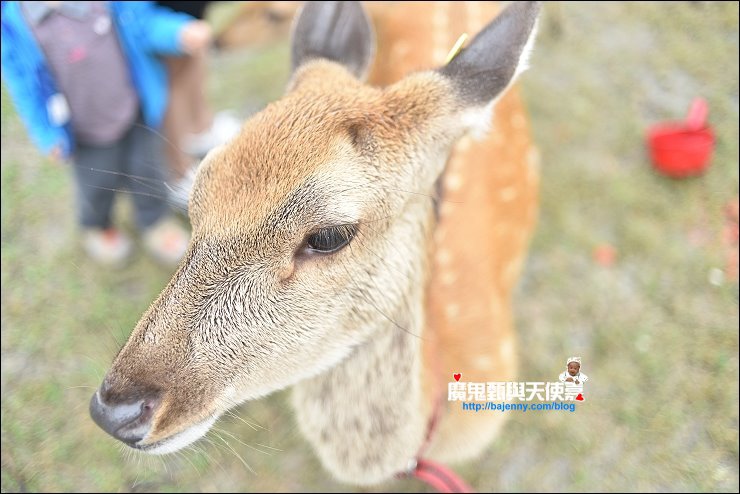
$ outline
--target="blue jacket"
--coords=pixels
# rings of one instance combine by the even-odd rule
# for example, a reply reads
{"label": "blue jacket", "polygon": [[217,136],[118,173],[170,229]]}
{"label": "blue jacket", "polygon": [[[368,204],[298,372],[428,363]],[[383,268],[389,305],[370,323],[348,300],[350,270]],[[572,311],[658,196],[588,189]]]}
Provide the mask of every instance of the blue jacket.
{"label": "blue jacket", "polygon": [[[48,153],[54,146],[61,145],[64,157],[69,156],[74,149],[74,140],[70,124],[58,125],[50,120],[47,110],[47,102],[51,96],[59,92],[42,51],[26,22],[19,3],[15,1],[2,1],[1,50],[2,78],[33,141],[43,152]],[[138,93],[145,124],[158,129],[162,122],[168,99],[168,83],[166,69],[156,55],[182,55],[179,40],[180,29],[193,17],[156,6],[152,1],[113,1],[108,3],[121,45],[128,62],[133,85]]]}

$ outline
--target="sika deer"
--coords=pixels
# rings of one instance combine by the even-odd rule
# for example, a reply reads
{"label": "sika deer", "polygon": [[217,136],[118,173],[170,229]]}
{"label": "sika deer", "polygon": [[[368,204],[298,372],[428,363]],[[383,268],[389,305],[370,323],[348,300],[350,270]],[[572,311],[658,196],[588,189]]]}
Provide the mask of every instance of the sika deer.
{"label": "sika deer", "polygon": [[[508,121],[495,120],[493,137],[479,144],[463,139],[448,165],[448,158],[460,136],[490,127],[492,108],[525,65],[540,6],[534,2],[515,2],[479,33],[451,62],[436,70],[419,71],[383,88],[363,84],[374,52],[374,33],[362,8],[355,2],[316,2],[303,7],[293,33],[293,72],[286,95],[249,120],[234,141],[209,153],[199,169],[189,206],[193,235],[189,251],[171,281],[140,320],[91,401],[91,415],[104,430],[134,448],[157,454],[178,450],[203,436],[221,414],[240,403],[292,385],[298,422],[327,469],[343,482],[375,484],[405,470],[425,444],[430,417],[439,405],[438,427],[424,454],[447,462],[475,456],[490,442],[503,421],[498,414],[466,414],[440,400],[454,371],[474,380],[511,380],[516,365],[515,342],[511,322],[510,292],[518,274],[535,214],[537,177],[525,119],[514,95],[500,102]],[[443,42],[449,48],[457,35],[423,31],[424,16],[404,18],[410,33],[438,38],[425,46],[406,44],[405,53],[432,48],[438,63]],[[382,36],[398,28],[399,14],[389,15],[381,29],[380,47],[387,81],[394,80],[392,57],[401,58],[405,51]],[[419,59],[420,67],[432,61],[428,55]],[[434,14],[437,29],[444,18]]]}

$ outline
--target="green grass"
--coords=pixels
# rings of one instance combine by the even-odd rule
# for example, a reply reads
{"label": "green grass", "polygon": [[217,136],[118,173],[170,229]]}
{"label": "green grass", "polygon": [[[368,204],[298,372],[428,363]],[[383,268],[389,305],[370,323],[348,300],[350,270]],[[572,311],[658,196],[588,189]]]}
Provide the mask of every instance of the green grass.
{"label": "green grass", "polygon": [[[528,262],[515,298],[523,380],[553,380],[570,354],[582,355],[589,399],[574,414],[514,414],[496,443],[478,460],[457,469],[478,490],[738,491],[738,283],[709,284],[708,271],[723,267],[724,250],[720,238],[725,203],[738,194],[738,5],[701,2],[666,4],[611,3],[603,5],[560,3],[562,34],[552,31],[553,6],[548,5],[531,70],[524,76],[524,91],[542,158],[541,215]],[[87,414],[88,400],[123,340],[170,275],[142,255],[127,270],[107,272],[90,265],[78,250],[72,206],[73,196],[69,170],[46,161],[33,150],[3,88],[2,117],[2,316],[2,491],[184,491],[342,490],[347,487],[331,480],[297,430],[284,392],[240,407],[237,415],[262,426],[256,431],[234,418],[224,418],[197,450],[162,460],[126,452],[94,426]],[[643,130],[654,121],[681,118],[696,94],[708,99],[718,142],[711,170],[701,178],[678,182],[652,172],[643,148]],[[279,96],[287,71],[287,46],[280,45],[261,52],[224,54],[213,61],[209,92],[215,107],[245,110]],[[609,269],[592,261],[593,248],[606,242],[617,249],[617,263]],[[420,489],[419,483],[405,479],[385,487],[404,490]],[[249,448],[259,442],[280,449],[268,457]],[[124,220],[128,209],[125,202],[116,214]],[[256,472],[250,472],[224,441]]]}

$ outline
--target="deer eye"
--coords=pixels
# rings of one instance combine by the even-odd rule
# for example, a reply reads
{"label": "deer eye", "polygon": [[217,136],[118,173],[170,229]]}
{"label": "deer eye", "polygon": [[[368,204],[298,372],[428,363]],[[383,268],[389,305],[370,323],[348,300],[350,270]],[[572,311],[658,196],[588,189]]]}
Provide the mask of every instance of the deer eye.
{"label": "deer eye", "polygon": [[306,249],[310,252],[325,254],[336,252],[349,244],[356,234],[357,230],[356,225],[341,225],[337,226],[320,229],[308,235],[305,241]]}

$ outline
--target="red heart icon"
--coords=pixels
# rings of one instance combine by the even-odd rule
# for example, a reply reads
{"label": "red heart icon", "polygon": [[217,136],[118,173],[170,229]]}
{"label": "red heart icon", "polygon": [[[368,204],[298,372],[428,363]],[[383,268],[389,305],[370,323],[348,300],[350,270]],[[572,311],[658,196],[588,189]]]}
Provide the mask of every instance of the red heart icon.
{"label": "red heart icon", "polygon": [[584,399],[583,395],[580,392],[575,399],[578,401],[583,401]]}
{"label": "red heart icon", "polygon": [[453,374],[454,379],[457,381],[459,381],[461,377],[461,374],[459,373],[455,373],[457,374]]}

